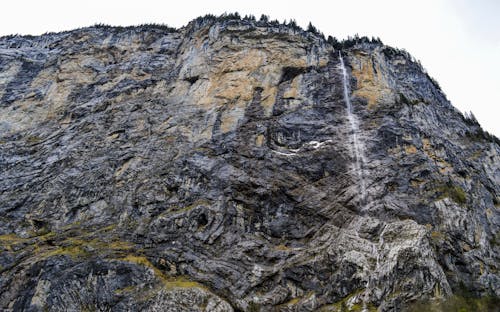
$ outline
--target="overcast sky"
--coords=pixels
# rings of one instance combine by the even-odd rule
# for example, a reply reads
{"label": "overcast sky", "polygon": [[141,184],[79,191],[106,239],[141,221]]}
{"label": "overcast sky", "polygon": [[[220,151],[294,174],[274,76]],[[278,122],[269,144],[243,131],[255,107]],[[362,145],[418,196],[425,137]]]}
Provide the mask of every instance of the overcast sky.
{"label": "overcast sky", "polygon": [[431,76],[437,80],[452,103],[462,111],[472,111],[483,127],[500,138],[500,0],[421,0],[415,1],[393,0],[327,0],[278,1],[268,0],[249,0],[161,1],[147,0],[135,1],[123,0],[119,1],[91,0],[79,1],[61,0],[29,1],[3,1],[0,11],[0,35],[20,33],[37,35],[49,31],[60,31],[101,23],[116,25],[131,25],[147,23],[163,23],[176,27],[185,26],[192,18],[209,13],[216,14],[238,11],[241,15],[253,14],[258,17],[263,13],[281,21],[292,18],[304,27],[311,21],[323,34],[343,38],[355,34],[380,37],[385,44],[405,49],[421,62]]}

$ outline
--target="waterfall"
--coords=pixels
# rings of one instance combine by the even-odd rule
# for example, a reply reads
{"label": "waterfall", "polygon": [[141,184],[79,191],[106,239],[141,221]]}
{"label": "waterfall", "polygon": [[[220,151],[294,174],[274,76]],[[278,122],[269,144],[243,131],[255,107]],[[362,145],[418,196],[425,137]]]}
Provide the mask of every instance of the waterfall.
{"label": "waterfall", "polygon": [[[354,160],[352,164],[359,188],[361,196],[359,210],[364,211],[367,196],[366,191],[365,174],[364,170],[366,162],[364,151],[365,149],[363,143],[359,138],[360,131],[359,126],[359,122],[357,116],[353,114],[351,101],[349,93],[350,88],[349,83],[349,79],[340,50],[339,53],[340,66],[342,71],[344,100],[346,105],[346,110],[350,128],[350,137],[351,141],[350,147],[352,160]],[[363,305],[362,312],[369,312],[367,302],[369,302],[370,290],[374,285],[374,274],[379,271],[380,261],[380,249],[383,244],[383,236],[377,246],[372,243],[372,251],[376,258],[375,268],[369,268],[370,272],[365,290],[362,296]]]}
{"label": "waterfall", "polygon": [[364,147],[362,142],[358,139],[359,132],[359,128],[358,121],[357,117],[353,114],[351,102],[349,92],[349,81],[347,73],[342,56],[340,50],[339,53],[340,65],[342,70],[343,84],[344,98],[346,106],[347,115],[349,122],[350,126],[351,144],[351,155],[354,160],[353,166],[353,170],[357,176],[358,184],[360,189],[361,199],[361,204],[364,205],[366,198],[366,187],[364,177],[364,168],[365,164]]}

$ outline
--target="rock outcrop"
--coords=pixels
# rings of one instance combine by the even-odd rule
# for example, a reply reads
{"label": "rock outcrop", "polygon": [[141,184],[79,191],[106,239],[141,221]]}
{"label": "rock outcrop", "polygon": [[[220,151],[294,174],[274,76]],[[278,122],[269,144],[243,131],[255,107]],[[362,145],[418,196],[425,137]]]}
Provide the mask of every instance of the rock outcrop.
{"label": "rock outcrop", "polygon": [[477,122],[456,110],[422,67],[405,52],[363,39],[332,43],[316,33],[265,21],[201,18],[178,30],[157,26],[117,28],[98,26],[36,37],[13,36],[0,38],[0,308],[9,311],[140,311],[321,311],[362,310],[399,311],[417,301],[434,301],[466,292],[471,297],[500,297],[500,147],[498,139],[482,131]]}

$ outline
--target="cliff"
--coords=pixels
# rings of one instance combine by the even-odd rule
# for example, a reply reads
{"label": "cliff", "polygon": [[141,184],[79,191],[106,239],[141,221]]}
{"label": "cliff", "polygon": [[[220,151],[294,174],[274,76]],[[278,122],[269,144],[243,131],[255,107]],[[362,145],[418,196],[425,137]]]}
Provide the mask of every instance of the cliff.
{"label": "cliff", "polygon": [[435,308],[448,297],[485,310],[492,308],[500,295],[500,147],[498,139],[482,131],[476,120],[462,116],[449,102],[436,83],[409,54],[374,41],[362,39],[340,42],[324,39],[320,34],[272,22],[209,17],[197,19],[179,30],[155,25],[120,28],[98,26],[35,37],[12,36],[0,38],[0,308],[9,311],[141,311],[399,311],[417,304]]}

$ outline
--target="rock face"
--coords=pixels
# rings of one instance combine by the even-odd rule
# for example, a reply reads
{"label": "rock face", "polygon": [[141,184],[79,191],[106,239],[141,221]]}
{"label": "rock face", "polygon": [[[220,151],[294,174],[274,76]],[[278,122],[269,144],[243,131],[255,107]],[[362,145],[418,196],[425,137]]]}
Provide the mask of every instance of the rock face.
{"label": "rock face", "polygon": [[317,311],[365,310],[398,311],[418,300],[439,299],[465,291],[473,297],[500,296],[500,146],[497,139],[482,131],[477,122],[457,111],[419,64],[406,53],[373,41],[357,40],[333,45],[317,34],[265,21],[201,18],[178,30],[153,25],[124,28],[94,27],[36,37],[13,36],[0,38],[0,308],[7,311],[85,311]]}

